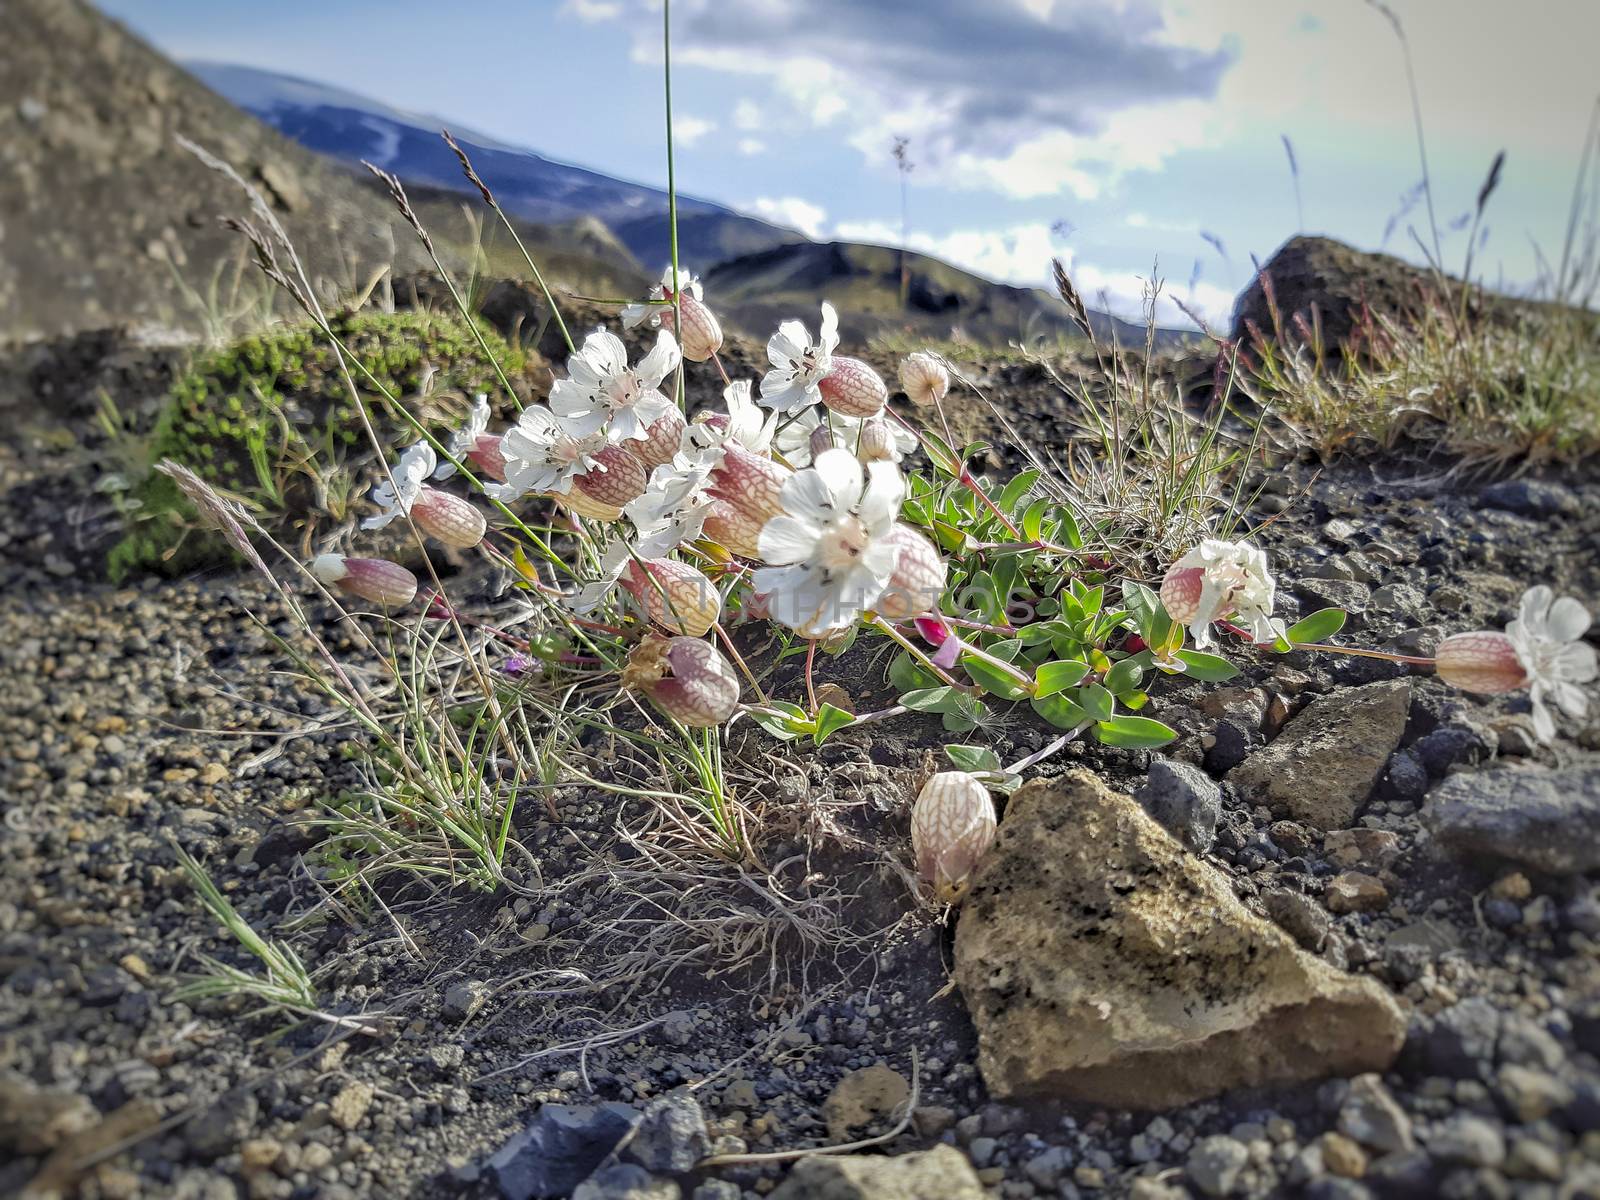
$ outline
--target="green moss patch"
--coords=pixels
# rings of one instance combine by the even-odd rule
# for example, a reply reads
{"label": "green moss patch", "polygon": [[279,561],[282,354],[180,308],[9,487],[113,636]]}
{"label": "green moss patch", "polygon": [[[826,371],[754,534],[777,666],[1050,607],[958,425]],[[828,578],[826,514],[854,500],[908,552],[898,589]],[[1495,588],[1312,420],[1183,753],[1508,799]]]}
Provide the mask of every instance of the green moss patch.
{"label": "green moss patch", "polygon": [[[370,446],[332,347],[314,326],[278,326],[202,356],[173,389],[153,431],[148,456],[150,466],[168,457],[186,464],[219,489],[256,511],[267,525],[302,529],[321,520],[341,518],[363,491]],[[382,396],[385,389],[427,425],[442,429],[458,420],[464,401],[478,392],[499,393],[498,376],[470,326],[458,317],[422,310],[390,314],[365,310],[336,317],[331,323],[340,340],[364,370],[352,369],[361,396],[385,445],[410,444],[416,433]],[[228,559],[230,553],[219,537],[195,527],[193,510],[168,477],[151,471],[131,490],[126,532],[109,556],[108,571],[116,581],[142,569],[178,573]],[[480,321],[477,331],[514,384],[527,368],[523,355]]]}

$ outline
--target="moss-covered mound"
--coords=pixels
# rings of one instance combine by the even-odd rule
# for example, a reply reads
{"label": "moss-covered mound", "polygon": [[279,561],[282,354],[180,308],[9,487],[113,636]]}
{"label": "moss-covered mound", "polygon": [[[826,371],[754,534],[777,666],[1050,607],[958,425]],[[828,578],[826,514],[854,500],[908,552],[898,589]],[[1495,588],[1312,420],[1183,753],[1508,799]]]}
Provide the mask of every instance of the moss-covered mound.
{"label": "moss-covered mound", "polygon": [[[204,355],[175,386],[153,432],[148,458],[151,466],[166,458],[181,461],[296,539],[328,520],[342,520],[363,491],[371,448],[332,347],[313,326],[281,326]],[[351,372],[385,445],[409,444],[417,435],[382,395],[384,391],[399,399],[413,416],[434,428],[454,425],[475,392],[500,393],[498,378],[471,327],[458,317],[425,311],[390,313],[361,311],[334,318],[333,327],[358,364]],[[110,554],[107,567],[114,580],[145,568],[177,573],[228,558],[221,539],[194,526],[193,511],[166,476],[151,471],[131,491],[126,533]],[[528,365],[523,355],[480,321],[478,331],[510,380],[519,385]]]}

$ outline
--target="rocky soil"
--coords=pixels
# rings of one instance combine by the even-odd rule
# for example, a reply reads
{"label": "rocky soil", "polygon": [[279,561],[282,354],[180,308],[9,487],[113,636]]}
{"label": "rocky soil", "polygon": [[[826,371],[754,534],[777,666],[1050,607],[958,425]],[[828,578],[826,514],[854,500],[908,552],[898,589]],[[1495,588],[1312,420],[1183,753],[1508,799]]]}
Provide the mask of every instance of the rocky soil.
{"label": "rocky soil", "polygon": [[[393,888],[329,899],[337,869],[302,822],[322,800],[359,785],[354,728],[286,672],[270,638],[289,628],[263,584],[229,570],[114,589],[98,579],[95,552],[116,519],[94,488],[108,448],[81,425],[29,417],[0,446],[4,785],[0,890],[0,1194],[121,1198],[577,1197],[581,1200],[1054,1197],[1577,1197],[1600,1191],[1600,713],[1540,747],[1521,699],[1474,700],[1388,662],[1236,653],[1247,672],[1227,687],[1161,684],[1151,710],[1183,733],[1165,755],[1073,745],[1006,805],[1000,838],[959,921],[917,907],[908,888],[907,804],[943,731],[911,715],[801,750],[759,788],[773,824],[766,878],[652,863],[619,829],[643,813],[580,787],[557,792],[558,823],[528,803],[515,822],[531,861],[501,893]],[[1255,516],[1284,585],[1280,613],[1347,607],[1347,640],[1418,653],[1449,631],[1502,625],[1531,581],[1591,600],[1600,595],[1600,485],[1591,474],[1491,483],[1394,460],[1276,475]],[[176,864],[175,845],[197,855],[253,925],[293,942],[312,969],[326,1019],[291,1026],[242,1005],[177,1002],[172,992],[205,955],[252,965],[206,915]],[[1020,713],[976,734],[1008,761],[1044,744],[1052,732]],[[801,1159],[763,1155],[874,1138],[853,1154]],[[872,675],[849,655],[820,676],[849,684]],[[329,622],[323,635],[354,655],[351,632]]]}

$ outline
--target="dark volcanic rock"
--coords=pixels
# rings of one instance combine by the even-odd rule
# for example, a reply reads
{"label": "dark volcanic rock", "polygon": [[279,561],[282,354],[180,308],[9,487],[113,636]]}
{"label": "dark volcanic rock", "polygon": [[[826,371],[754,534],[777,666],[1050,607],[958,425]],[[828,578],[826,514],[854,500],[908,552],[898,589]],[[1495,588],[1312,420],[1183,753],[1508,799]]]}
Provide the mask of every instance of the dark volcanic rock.
{"label": "dark volcanic rock", "polygon": [[1221,801],[1221,789],[1204,772],[1189,764],[1156,758],[1151,761],[1146,784],[1137,794],[1137,799],[1153,818],[1176,837],[1197,851],[1207,851],[1214,842]]}
{"label": "dark volcanic rock", "polygon": [[637,1111],[621,1102],[596,1105],[545,1104],[525,1129],[506,1142],[486,1164],[505,1200],[541,1200],[548,1197],[566,1197],[593,1172],[638,1121]]}
{"label": "dark volcanic rock", "polygon": [[1551,874],[1572,874],[1600,868],[1600,759],[1589,757],[1577,765],[1559,769],[1528,766],[1457,774],[1444,781],[1432,793],[1422,811],[1422,820],[1439,843],[1457,854],[1486,856],[1517,862]]}
{"label": "dark volcanic rock", "polygon": [[[1285,333],[1291,332],[1297,315],[1311,323],[1314,311],[1325,339],[1334,346],[1346,343],[1364,307],[1394,314],[1415,308],[1425,276],[1424,271],[1393,256],[1366,253],[1329,238],[1296,236],[1281,246],[1261,270],[1270,280],[1269,286]],[[1234,311],[1233,336],[1248,337],[1250,324],[1272,338],[1275,324],[1267,293],[1259,274],[1239,296]]]}

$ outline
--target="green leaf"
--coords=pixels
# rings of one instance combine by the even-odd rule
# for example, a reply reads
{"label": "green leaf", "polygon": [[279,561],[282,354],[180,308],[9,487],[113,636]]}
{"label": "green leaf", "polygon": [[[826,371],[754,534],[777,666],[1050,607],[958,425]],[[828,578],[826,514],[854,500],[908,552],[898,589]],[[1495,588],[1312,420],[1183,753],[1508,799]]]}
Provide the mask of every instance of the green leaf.
{"label": "green leaf", "polygon": [[942,723],[946,730],[952,732],[968,732],[978,727],[980,723],[988,717],[989,711],[982,701],[965,693],[956,692],[950,707],[944,711]]}
{"label": "green leaf", "polygon": [[781,740],[791,740],[810,730],[811,723],[804,710],[797,705],[781,701],[773,701],[771,706],[777,713],[757,711],[750,713],[753,720],[769,733]]}
{"label": "green leaf", "polygon": [[1070,511],[1063,509],[1060,513],[1060,537],[1069,548],[1076,550],[1081,549],[1084,543],[1077,521]]}
{"label": "green leaf", "polygon": [[901,693],[930,688],[936,685],[936,677],[918,662],[909,652],[901,651],[891,664],[888,673],[888,680],[895,689]]}
{"label": "green leaf", "polygon": [[1040,475],[1039,470],[1030,468],[1021,472],[1010,480],[1002,490],[997,501],[997,506],[1009,514],[1038,479]]}
{"label": "green leaf", "polygon": [[902,695],[900,703],[909,709],[920,712],[937,712],[944,711],[949,707],[952,697],[958,695],[955,689],[947,685],[910,691]]}
{"label": "green leaf", "polygon": [[1032,708],[1037,714],[1054,726],[1065,729],[1073,729],[1090,718],[1083,708],[1065,696],[1059,694],[1032,700]]}
{"label": "green leaf", "polygon": [[958,471],[960,465],[954,453],[945,441],[932,431],[923,430],[924,448],[931,463],[946,474],[955,475]]}
{"label": "green leaf", "polygon": [[998,772],[1002,769],[1000,760],[993,750],[987,747],[958,744],[951,744],[944,747],[945,754],[958,769],[975,773],[984,772]]}
{"label": "green leaf", "polygon": [[1104,685],[1115,696],[1138,689],[1143,678],[1148,656],[1147,652],[1118,661],[1105,676]]}
{"label": "green leaf", "polygon": [[1030,541],[1039,540],[1044,516],[1050,511],[1051,503],[1048,498],[1041,498],[1034,501],[1024,513],[1021,523],[1021,528],[1025,538]]}
{"label": "green leaf", "polygon": [[1017,639],[1021,645],[1027,647],[1049,642],[1052,638],[1066,634],[1068,630],[1058,622],[1042,621],[1025,626],[1018,630]]}
{"label": "green leaf", "polygon": [[1036,673],[1036,683],[1035,698],[1043,698],[1054,695],[1079,684],[1090,669],[1086,662],[1071,660],[1064,660],[1045,663],[1039,667]]}
{"label": "green leaf", "polygon": [[1078,703],[1094,720],[1102,722],[1110,720],[1115,710],[1115,700],[1111,692],[1099,684],[1091,684],[1078,690],[1076,697]]}
{"label": "green leaf", "polygon": [[1148,626],[1152,616],[1159,605],[1159,600],[1155,592],[1147,586],[1132,580],[1124,579],[1122,583],[1123,603],[1133,618],[1136,626],[1142,633]]}
{"label": "green leaf", "polygon": [[1026,688],[1008,674],[982,660],[967,656],[962,658],[962,665],[972,679],[987,692],[1009,700],[1021,699],[1028,694]]}
{"label": "green leaf", "polygon": [[1198,651],[1182,650],[1177,653],[1176,657],[1187,665],[1187,675],[1199,681],[1213,683],[1225,682],[1238,674],[1239,669],[1222,657]]}
{"label": "green leaf", "polygon": [[813,734],[815,744],[822,745],[829,736],[854,722],[854,715],[831,704],[824,703],[819,707]]}
{"label": "green leaf", "polygon": [[1148,718],[1133,716],[1122,716],[1113,719],[1099,722],[1096,727],[1097,736],[1103,744],[1130,748],[1149,748],[1165,745],[1177,737],[1176,732],[1161,722]]}
{"label": "green leaf", "polygon": [[1299,621],[1286,631],[1286,640],[1292,643],[1315,643],[1324,641],[1339,631],[1345,624],[1348,615],[1342,610],[1337,608],[1326,608],[1313,613]]}

